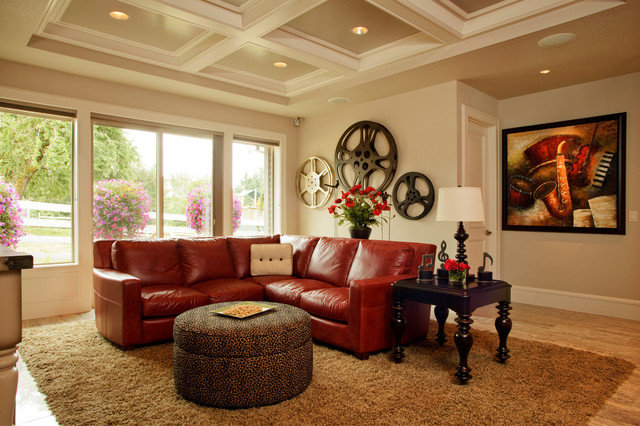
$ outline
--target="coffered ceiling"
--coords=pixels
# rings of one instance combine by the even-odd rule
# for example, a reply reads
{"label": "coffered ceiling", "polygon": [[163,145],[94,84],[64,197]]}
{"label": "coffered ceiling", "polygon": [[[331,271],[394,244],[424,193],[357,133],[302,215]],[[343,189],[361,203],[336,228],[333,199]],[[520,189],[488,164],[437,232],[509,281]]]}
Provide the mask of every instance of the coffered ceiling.
{"label": "coffered ceiling", "polygon": [[[264,0],[0,0],[2,11],[0,19],[0,58],[117,82],[290,116],[303,116],[332,108],[327,99],[337,98],[360,102],[443,82],[458,79],[499,99],[640,70],[640,0]],[[575,32],[577,39],[565,46],[548,49],[537,47],[539,38],[559,32]],[[129,19],[117,20],[109,15],[113,10],[125,13]],[[351,31],[360,25],[369,31],[359,35]],[[540,77],[539,69],[550,68],[553,73]]]}

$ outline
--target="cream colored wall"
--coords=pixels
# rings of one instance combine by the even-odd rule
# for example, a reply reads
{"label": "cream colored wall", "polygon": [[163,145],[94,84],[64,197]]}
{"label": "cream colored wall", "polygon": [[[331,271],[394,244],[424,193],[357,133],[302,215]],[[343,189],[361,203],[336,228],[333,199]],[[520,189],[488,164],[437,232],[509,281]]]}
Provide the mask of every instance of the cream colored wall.
{"label": "cream colored wall", "polygon": [[[290,118],[255,112],[82,77],[0,60],[0,99],[16,102],[26,102],[51,107],[65,108],[77,111],[77,134],[76,171],[78,175],[75,183],[77,196],[77,264],[38,267],[25,272],[23,291],[23,319],[87,311],[91,306],[91,244],[92,178],[91,113],[97,113],[126,118],[209,130],[223,135],[225,164],[230,164],[233,134],[281,141],[282,176],[276,178],[280,185],[281,203],[275,206],[280,223],[276,225],[276,232],[297,233],[297,201],[292,180],[287,178],[295,173],[297,160],[298,130]],[[231,186],[232,172],[227,167],[222,180],[224,201],[217,206],[222,205],[224,234],[231,234],[232,225]]]}
{"label": "cream colored wall", "polygon": [[[392,184],[386,191],[391,192],[396,179],[406,172],[420,172],[427,176],[436,188],[457,185],[457,130],[456,82],[451,82],[359,105],[335,105],[335,111],[327,115],[305,118],[300,129],[299,165],[310,156],[319,156],[333,165],[336,146],[343,132],[352,124],[364,120],[378,122],[386,127],[394,137],[398,150],[398,168]],[[435,208],[425,217],[416,221],[407,220],[397,215],[391,222],[391,240],[438,243],[444,239],[448,241],[449,247],[455,247],[455,224],[435,222]],[[327,212],[328,205],[317,209],[308,209],[299,204],[300,232],[304,234],[326,236],[334,236],[334,220]],[[346,224],[338,228],[338,236],[348,236],[348,229]],[[371,238],[381,238],[381,232],[375,228]],[[337,190],[335,198],[341,195]]]}
{"label": "cream colored wall", "polygon": [[[630,222],[626,221],[626,235],[599,235],[503,231],[501,240],[502,276],[508,281],[527,288],[522,297],[534,303],[554,294],[561,297],[565,293],[580,294],[584,305],[592,305],[599,301],[614,303],[610,309],[599,313],[640,319],[637,314],[640,307],[640,279],[635,269],[640,259],[640,228],[637,222]],[[626,181],[626,202],[627,212],[640,210],[640,144],[640,72],[619,77],[500,101],[500,115],[502,128],[508,128],[623,112],[627,112]],[[568,298],[559,303],[559,307],[572,308],[576,302]],[[614,306],[617,301],[626,306]]]}

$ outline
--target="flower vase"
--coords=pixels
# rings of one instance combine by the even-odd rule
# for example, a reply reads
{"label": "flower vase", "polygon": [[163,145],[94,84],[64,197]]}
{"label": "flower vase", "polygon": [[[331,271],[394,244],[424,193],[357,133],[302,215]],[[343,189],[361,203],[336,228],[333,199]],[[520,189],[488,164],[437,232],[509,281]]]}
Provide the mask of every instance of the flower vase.
{"label": "flower vase", "polygon": [[351,238],[356,239],[369,239],[370,233],[371,235],[372,230],[370,227],[364,226],[366,227],[350,227],[349,230]]}
{"label": "flower vase", "polygon": [[467,272],[468,271],[465,270],[461,271],[448,271],[449,283],[451,284],[455,284],[460,285],[466,283],[466,278]]}

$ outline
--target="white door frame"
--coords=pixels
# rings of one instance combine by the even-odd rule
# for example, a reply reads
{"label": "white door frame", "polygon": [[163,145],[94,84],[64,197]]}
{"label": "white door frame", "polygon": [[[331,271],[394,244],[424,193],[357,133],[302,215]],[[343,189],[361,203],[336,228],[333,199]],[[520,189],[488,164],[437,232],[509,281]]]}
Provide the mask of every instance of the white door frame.
{"label": "white door frame", "polygon": [[[461,133],[462,137],[461,150],[461,185],[466,186],[471,162],[481,162],[483,174],[483,201],[485,205],[485,227],[488,232],[487,239],[487,252],[493,257],[493,266],[486,268],[492,271],[494,278],[500,278],[500,211],[499,207],[501,198],[499,156],[499,119],[495,117],[466,105],[461,104]],[[483,159],[473,158],[469,153],[468,143],[470,139],[469,134],[469,122],[486,128],[486,145],[483,150]]]}

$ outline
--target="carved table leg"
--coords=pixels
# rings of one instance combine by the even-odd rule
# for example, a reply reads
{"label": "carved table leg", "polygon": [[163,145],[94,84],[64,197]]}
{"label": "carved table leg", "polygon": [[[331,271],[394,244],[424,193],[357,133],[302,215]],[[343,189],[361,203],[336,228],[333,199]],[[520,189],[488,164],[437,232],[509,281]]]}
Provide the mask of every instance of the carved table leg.
{"label": "carved table leg", "polygon": [[470,332],[470,325],[474,322],[471,318],[470,314],[459,314],[455,321],[458,325],[458,330],[455,335],[454,338],[455,343],[458,350],[460,360],[457,368],[457,372],[455,375],[461,382],[463,384],[473,376],[470,373],[471,369],[467,364],[467,358],[473,344],[473,338]]}
{"label": "carved table leg", "polygon": [[15,398],[17,390],[18,380],[18,374],[16,364],[18,361],[18,356],[17,352],[18,346],[12,348],[0,350],[0,395],[3,395],[0,399],[0,424],[12,424],[15,420]]}
{"label": "carved table leg", "polygon": [[448,316],[449,310],[447,307],[441,306],[435,306],[434,311],[438,325],[438,330],[436,334],[436,342],[438,342],[440,346],[443,346],[447,341],[445,332],[444,331],[445,323]]}
{"label": "carved table leg", "polygon": [[512,309],[509,302],[505,301],[501,301],[497,306],[499,315],[495,322],[495,326],[500,340],[499,346],[497,349],[496,357],[498,358],[499,362],[503,363],[510,358],[509,351],[506,344],[507,338],[512,327],[512,322],[509,316],[509,311]]}
{"label": "carved table leg", "polygon": [[391,319],[391,326],[394,337],[394,345],[392,351],[392,358],[396,363],[400,363],[405,356],[404,354],[404,350],[401,345],[401,340],[406,324],[406,320],[403,314],[404,307],[402,300],[394,300],[392,307],[393,315]]}

